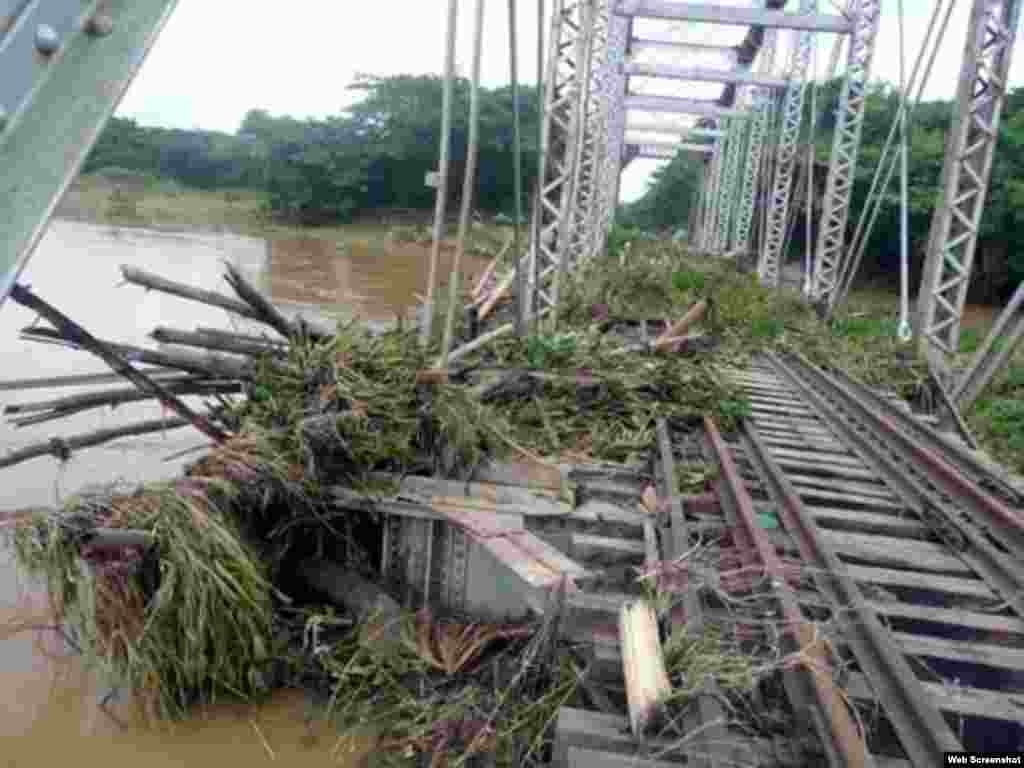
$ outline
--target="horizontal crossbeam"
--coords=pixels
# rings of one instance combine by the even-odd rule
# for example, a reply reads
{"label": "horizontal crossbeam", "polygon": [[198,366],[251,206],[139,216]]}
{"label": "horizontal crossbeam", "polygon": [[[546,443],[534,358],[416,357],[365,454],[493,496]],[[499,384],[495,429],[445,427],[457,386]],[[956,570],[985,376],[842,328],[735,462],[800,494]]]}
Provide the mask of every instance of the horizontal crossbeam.
{"label": "horizontal crossbeam", "polygon": [[743,70],[721,70],[690,66],[680,66],[660,64],[649,64],[630,62],[625,65],[625,74],[632,76],[653,77],[716,83],[729,83],[779,89],[785,88],[789,82],[784,78],[766,76]]}
{"label": "horizontal crossbeam", "polygon": [[797,14],[753,8],[745,8],[698,3],[672,2],[668,0],[620,0],[615,11],[619,15],[693,22],[745,26],[752,26],[846,34],[852,32],[852,24],[842,16],[826,14]]}
{"label": "horizontal crossbeam", "polygon": [[749,114],[744,110],[719,106],[715,102],[694,99],[658,96],[648,96],[636,94],[628,94],[625,99],[625,108],[642,111],[697,115],[708,117],[748,118]]}
{"label": "horizontal crossbeam", "polygon": [[684,126],[673,125],[666,123],[651,121],[632,121],[627,124],[627,130],[637,132],[665,134],[681,139],[700,138],[720,138],[725,135],[724,131],[717,129],[688,128]]}
{"label": "horizontal crossbeam", "polygon": [[655,153],[663,153],[656,156],[662,157],[664,153],[668,153],[667,156],[672,158],[678,152],[688,152],[698,154],[710,154],[713,150],[713,145],[709,144],[676,143],[672,142],[646,142],[642,143],[634,142],[628,142],[639,148],[638,153],[638,157],[650,157]]}

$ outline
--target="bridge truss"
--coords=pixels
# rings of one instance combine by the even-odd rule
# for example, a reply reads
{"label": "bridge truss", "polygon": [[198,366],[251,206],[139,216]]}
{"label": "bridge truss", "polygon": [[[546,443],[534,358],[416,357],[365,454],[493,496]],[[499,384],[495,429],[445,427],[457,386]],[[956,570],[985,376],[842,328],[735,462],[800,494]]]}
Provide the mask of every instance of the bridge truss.
{"label": "bridge truss", "polygon": [[[848,0],[844,14],[828,12],[819,0],[732,0],[718,3],[669,0],[553,0],[546,68],[538,187],[528,252],[522,256],[526,314],[557,324],[560,298],[590,260],[604,248],[618,202],[620,171],[636,157],[670,159],[685,151],[704,161],[703,184],[688,225],[691,248],[714,257],[754,256],[760,280],[771,287],[779,284],[794,210],[795,160],[799,150],[811,50],[823,34],[846,42],[846,63],[813,261],[811,295],[830,314],[843,293],[836,288],[847,266],[846,237],[868,85],[881,17],[881,0]],[[0,0],[0,302],[7,296],[41,236],[49,218],[176,5],[175,0]],[[1010,335],[1000,343],[990,338],[969,370],[956,381],[949,374],[949,357],[955,354],[994,153],[1022,0],[973,0],[958,94],[919,299],[917,330],[919,346],[962,405],[973,398],[1024,331],[1019,299],[1014,301],[994,332]]]}

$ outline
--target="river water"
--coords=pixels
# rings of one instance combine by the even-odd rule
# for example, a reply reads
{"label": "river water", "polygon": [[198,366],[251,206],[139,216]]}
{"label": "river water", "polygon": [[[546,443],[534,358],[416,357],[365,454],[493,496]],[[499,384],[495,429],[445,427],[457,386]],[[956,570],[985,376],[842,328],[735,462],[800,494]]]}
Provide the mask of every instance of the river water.
{"label": "river water", "polygon": [[[340,251],[333,242],[308,238],[269,241],[236,236],[162,232],[60,221],[52,223],[21,281],[99,338],[142,345],[157,324],[187,330],[200,326],[253,330],[230,319],[224,311],[121,284],[119,265],[128,264],[198,287],[231,291],[222,280],[222,261],[233,263],[271,295],[281,308],[384,323],[407,314],[426,283],[426,249],[413,245],[386,248],[357,242]],[[94,679],[45,629],[8,636],[3,628],[17,621],[46,624],[46,610],[41,595],[17,574],[9,554],[0,548],[0,712],[0,768],[52,765],[105,766],[238,766],[278,761],[297,766],[356,764],[352,759],[333,753],[335,743],[323,726],[306,723],[304,698],[297,692],[283,692],[264,705],[223,707],[199,712],[189,722],[155,730],[130,721],[130,707],[114,704],[110,709],[127,723],[117,723],[96,706],[101,694]],[[0,510],[54,505],[87,484],[173,477],[197,454],[167,458],[204,444],[203,436],[189,428],[112,443],[77,454],[63,466],[46,456],[0,472]],[[84,388],[4,390],[3,381],[108,371],[103,364],[85,353],[19,340],[18,331],[34,321],[33,314],[7,300],[0,311],[0,406],[85,392]],[[17,430],[0,419],[0,454],[59,435],[73,435],[128,422],[161,417],[158,405],[134,404],[84,414],[49,424]],[[480,273],[480,261],[469,259],[466,276]]]}

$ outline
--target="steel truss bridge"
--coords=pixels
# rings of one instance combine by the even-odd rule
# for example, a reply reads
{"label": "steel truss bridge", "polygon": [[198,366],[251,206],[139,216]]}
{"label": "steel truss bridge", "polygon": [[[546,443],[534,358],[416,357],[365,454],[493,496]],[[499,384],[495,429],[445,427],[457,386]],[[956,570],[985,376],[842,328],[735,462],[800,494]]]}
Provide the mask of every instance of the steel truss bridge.
{"label": "steel truss bridge", "polygon": [[[615,214],[622,168],[635,158],[670,158],[685,150],[705,158],[700,203],[687,225],[692,248],[714,257],[754,256],[762,283],[778,286],[799,181],[795,169],[817,36],[827,35],[845,45],[834,47],[829,72],[841,74],[842,86],[808,286],[810,298],[829,315],[845,298],[858,262],[847,241],[852,189],[858,162],[866,96],[881,20],[882,0],[847,0],[842,13],[823,0],[736,0],[716,3],[667,0],[553,0],[546,60],[540,177],[525,268],[523,312],[557,324],[559,297],[589,259],[603,250]],[[0,302],[7,296],[41,236],[49,218],[176,5],[176,0],[0,0]],[[968,370],[955,378],[951,373],[996,143],[1021,0],[972,0],[954,113],[947,140],[946,161],[933,218],[915,325],[918,345],[958,406],[966,407],[1004,363],[1024,333],[1024,289],[1019,290]]]}

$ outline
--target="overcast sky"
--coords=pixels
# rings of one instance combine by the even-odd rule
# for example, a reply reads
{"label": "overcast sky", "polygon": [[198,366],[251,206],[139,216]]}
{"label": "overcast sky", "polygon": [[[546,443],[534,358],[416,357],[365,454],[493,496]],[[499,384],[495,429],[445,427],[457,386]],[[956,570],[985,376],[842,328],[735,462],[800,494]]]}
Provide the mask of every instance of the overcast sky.
{"label": "overcast sky", "polygon": [[[439,73],[443,66],[446,0],[382,0],[327,2],[320,0],[291,0],[286,5],[239,0],[182,0],[118,112],[148,125],[235,131],[246,111],[253,107],[300,117],[319,117],[340,112],[355,96],[345,89],[358,72],[383,75]],[[964,48],[969,0],[953,0],[957,3],[925,97],[952,97]],[[503,0],[486,0],[486,25],[483,67],[484,85],[497,86],[508,81],[508,4]],[[899,78],[898,0],[882,0],[883,16],[872,76],[897,82]],[[536,82],[537,0],[519,0],[519,65],[522,81]],[[936,0],[905,0],[908,76]],[[459,69],[463,75],[470,71],[474,2],[460,0]],[[642,194],[657,161],[637,160],[624,173],[623,198],[628,201]],[[687,40],[731,44],[744,30],[692,24],[686,31]],[[834,37],[821,35],[818,71],[825,70]],[[1011,86],[1024,82],[1024,56],[1018,52],[1011,74]],[[821,0],[821,7],[829,13],[842,0]],[[732,5],[757,5],[754,0],[733,0]],[[704,92],[689,94],[704,99]]]}

